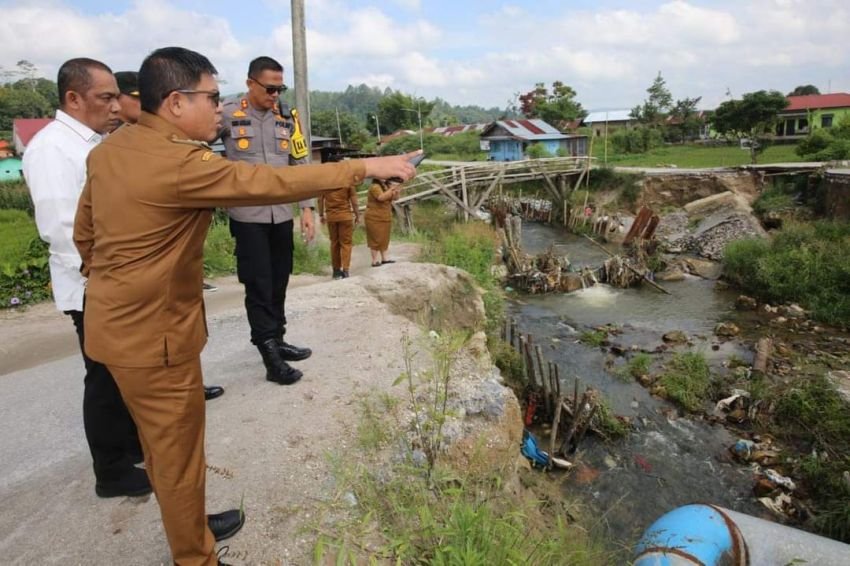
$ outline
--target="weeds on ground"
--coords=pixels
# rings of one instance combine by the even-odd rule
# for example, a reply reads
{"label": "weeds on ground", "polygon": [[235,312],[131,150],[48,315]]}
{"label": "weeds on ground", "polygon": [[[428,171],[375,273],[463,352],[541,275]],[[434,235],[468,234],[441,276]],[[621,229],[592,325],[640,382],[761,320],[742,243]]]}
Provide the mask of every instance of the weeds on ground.
{"label": "weeds on ground", "polygon": [[646,353],[642,352],[632,357],[626,364],[618,368],[616,375],[621,378],[626,380],[637,379],[649,373],[649,369],[652,363],[652,356]]}
{"label": "weeds on ground", "polygon": [[606,401],[601,401],[595,417],[596,425],[602,433],[613,439],[621,438],[627,435],[629,431],[628,427],[622,420],[618,418]]}
{"label": "weeds on ground", "polygon": [[819,376],[803,380],[799,386],[787,390],[778,397],[774,418],[777,424],[776,433],[801,447],[801,451],[807,453],[800,463],[800,471],[810,494],[820,510],[814,521],[815,528],[822,534],[850,543],[850,490],[845,475],[850,467],[850,406],[838,393],[826,377]]}
{"label": "weeds on ground", "polygon": [[586,345],[594,347],[601,347],[608,338],[608,333],[604,330],[596,329],[583,331],[578,338],[580,342]]}
{"label": "weeds on ground", "polygon": [[7,210],[19,210],[24,211],[30,217],[34,217],[34,206],[27,185],[23,182],[2,182],[0,185],[0,209]]}
{"label": "weeds on ground", "polygon": [[822,221],[810,224],[787,223],[772,241],[754,240],[739,240],[731,243],[724,252],[724,273],[728,279],[762,301],[777,302],[796,302],[811,310],[817,320],[833,324],[850,325],[850,224]]}
{"label": "weeds on ground", "polygon": [[230,233],[226,216],[222,219],[217,215],[213,221],[204,244],[204,268],[205,276],[210,277],[235,273],[236,269],[236,259],[234,254],[235,242]]}
{"label": "weeds on ground", "polygon": [[[451,367],[461,345],[460,337],[441,337],[430,334],[423,349],[430,356],[424,371],[415,372],[411,339],[404,339],[405,371],[396,383],[408,387],[405,404],[386,394],[363,401],[358,436],[364,458],[338,458],[333,462],[342,501],[347,502],[349,520],[336,524],[332,534],[317,526],[320,533],[313,555],[315,563],[357,564],[374,563],[454,565],[527,564],[544,565],[574,564],[580,566],[610,563],[610,555],[583,530],[571,524],[569,504],[558,496],[545,497],[545,502],[533,497],[530,491],[515,486],[507,490],[499,475],[477,475],[451,471],[426,453],[439,451],[442,440],[442,427],[449,414],[447,401],[451,393]],[[398,424],[409,409],[412,413],[410,432]]]}
{"label": "weeds on ground", "polygon": [[51,295],[48,261],[48,247],[39,237],[34,221],[23,210],[0,210],[0,308],[16,307],[35,303],[48,299]]}
{"label": "weeds on ground", "polygon": [[702,353],[692,352],[677,353],[667,365],[659,381],[664,388],[668,399],[677,403],[689,411],[696,412],[700,410],[709,396],[711,385],[711,372],[705,357]]}

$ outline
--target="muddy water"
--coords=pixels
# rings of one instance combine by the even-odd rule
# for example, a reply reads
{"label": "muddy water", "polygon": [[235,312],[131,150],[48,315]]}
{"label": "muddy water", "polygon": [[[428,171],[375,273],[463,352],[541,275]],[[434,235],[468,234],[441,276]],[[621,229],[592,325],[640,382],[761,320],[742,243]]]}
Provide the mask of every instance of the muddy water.
{"label": "muddy water", "polygon": [[[609,338],[612,344],[651,352],[663,344],[661,337],[666,331],[681,330],[690,336],[692,344],[670,349],[654,356],[653,373],[657,373],[674,352],[692,350],[703,352],[716,371],[726,371],[721,364],[734,355],[751,362],[753,353],[736,342],[718,343],[712,333],[717,321],[735,319],[734,294],[715,290],[714,282],[695,278],[663,285],[672,293],[670,297],[648,287],[622,290],[601,285],[571,294],[515,297],[509,309],[522,331],[533,335],[549,360],[558,364],[563,381],[562,390],[572,391],[574,377],[602,391],[614,413],[630,417],[636,429],[626,439],[609,444],[587,438],[572,459],[579,467],[569,477],[564,489],[573,497],[578,493],[599,520],[597,525],[615,545],[630,545],[653,520],[675,507],[694,502],[706,502],[757,515],[763,512],[751,499],[752,475],[748,470],[729,462],[726,452],[736,438],[720,427],[698,420],[679,417],[673,405],[653,397],[635,380],[615,375],[628,357],[613,356],[606,347],[595,348],[577,342],[581,332],[601,325],[617,324],[623,333]],[[557,253],[565,253],[574,265],[598,265],[606,254],[585,240],[539,224],[526,224],[523,229],[524,247],[531,253],[542,251],[554,241]]]}

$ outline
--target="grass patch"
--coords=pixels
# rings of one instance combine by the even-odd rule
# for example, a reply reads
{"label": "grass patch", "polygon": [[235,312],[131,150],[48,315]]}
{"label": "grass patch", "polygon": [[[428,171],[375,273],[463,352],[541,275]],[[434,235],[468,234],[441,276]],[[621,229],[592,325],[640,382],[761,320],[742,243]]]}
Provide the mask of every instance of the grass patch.
{"label": "grass patch", "polygon": [[799,386],[790,389],[781,394],[776,404],[775,423],[782,423],[777,429],[777,434],[800,446],[801,451],[807,454],[800,462],[799,468],[811,496],[818,506],[819,512],[814,521],[814,526],[822,534],[850,544],[850,488],[844,478],[845,471],[850,469],[850,405],[843,400],[826,377],[819,376],[801,381]]}
{"label": "grass patch", "polygon": [[50,298],[51,291],[48,261],[49,254],[47,245],[40,239],[34,220],[23,210],[0,210],[0,308],[15,307],[39,302]]}
{"label": "grass patch", "polygon": [[811,224],[788,222],[772,241],[756,240],[738,240],[727,246],[724,255],[724,273],[729,280],[762,301],[777,302],[796,302],[811,310],[818,321],[850,326],[850,224],[835,222],[821,221]]}
{"label": "grass patch", "polygon": [[607,339],[608,333],[604,330],[595,329],[582,332],[579,337],[579,341],[584,344],[589,346],[596,347],[602,346]]}
{"label": "grass patch", "polygon": [[34,207],[27,185],[23,182],[4,182],[0,183],[0,209],[21,210],[25,212],[31,217],[34,215]]}
{"label": "grass patch", "polygon": [[235,241],[230,233],[226,216],[223,220],[217,216],[213,221],[204,244],[204,271],[206,277],[213,277],[221,275],[229,275],[236,272]]}
{"label": "grass patch", "polygon": [[666,391],[666,397],[691,412],[696,412],[702,409],[703,404],[707,401],[711,385],[711,374],[709,366],[703,354],[694,352],[677,353],[667,365],[659,381]]}
{"label": "grass patch", "polygon": [[[681,168],[730,167],[750,164],[750,151],[741,150],[738,146],[667,145],[641,154],[615,154],[610,144],[606,163],[604,160],[604,148],[601,140],[594,140],[593,154],[600,162],[613,166],[631,166],[652,167],[674,165]],[[798,162],[803,159],[796,154],[794,145],[771,145],[758,158],[759,163],[775,163]]]}
{"label": "grass patch", "polygon": [[646,353],[642,352],[632,357],[624,366],[620,367],[616,373],[616,375],[624,379],[637,379],[649,373],[649,369],[652,363],[652,356]]}

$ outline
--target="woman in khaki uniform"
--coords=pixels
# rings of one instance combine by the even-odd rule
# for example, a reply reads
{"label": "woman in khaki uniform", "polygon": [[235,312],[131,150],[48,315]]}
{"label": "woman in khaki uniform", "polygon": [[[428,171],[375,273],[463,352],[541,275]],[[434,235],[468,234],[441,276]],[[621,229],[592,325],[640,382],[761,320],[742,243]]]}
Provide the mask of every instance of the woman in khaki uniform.
{"label": "woman in khaki uniform", "polygon": [[330,241],[330,247],[333,270],[333,279],[348,278],[349,274],[354,228],[360,221],[360,216],[356,189],[353,185],[346,188],[341,188],[336,191],[320,195],[318,202],[318,210],[321,222],[327,224]]}
{"label": "woman in khaki uniform", "polygon": [[371,253],[372,267],[395,262],[387,258],[387,254],[392,224],[392,201],[399,198],[402,184],[391,181],[384,181],[375,179],[372,183],[368,193],[367,208],[365,215],[365,222],[367,238],[367,244]]}

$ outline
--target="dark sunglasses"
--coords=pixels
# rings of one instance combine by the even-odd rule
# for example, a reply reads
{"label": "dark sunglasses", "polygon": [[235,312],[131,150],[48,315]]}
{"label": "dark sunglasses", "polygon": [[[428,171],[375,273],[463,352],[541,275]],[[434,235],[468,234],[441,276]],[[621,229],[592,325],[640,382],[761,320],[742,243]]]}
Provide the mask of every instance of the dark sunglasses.
{"label": "dark sunglasses", "polygon": [[177,89],[171,92],[178,92],[184,94],[206,94],[209,99],[216,108],[219,104],[221,99],[221,95],[220,91],[216,90],[204,90],[182,89]]}
{"label": "dark sunglasses", "polygon": [[251,77],[249,77],[250,79],[261,87],[264,88],[267,94],[270,95],[280,94],[287,91],[288,87],[285,85],[266,85],[262,83]]}

